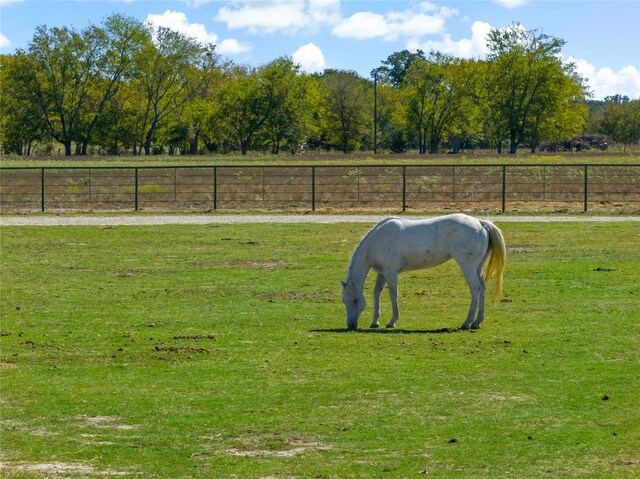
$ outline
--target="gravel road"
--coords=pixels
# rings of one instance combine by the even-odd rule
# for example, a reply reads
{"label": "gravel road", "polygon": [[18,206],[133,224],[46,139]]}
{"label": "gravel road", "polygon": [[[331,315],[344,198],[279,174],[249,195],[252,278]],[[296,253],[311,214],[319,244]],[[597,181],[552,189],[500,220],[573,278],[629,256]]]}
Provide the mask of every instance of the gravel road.
{"label": "gravel road", "polygon": [[[48,215],[0,216],[0,227],[15,226],[131,226],[185,224],[201,225],[206,224],[284,223],[317,223],[321,224],[344,223],[375,223],[384,217],[384,215],[317,215],[313,214],[301,215],[141,215],[130,214],[126,215],[102,216],[64,216]],[[498,222],[640,222],[640,216],[509,216],[505,215],[493,216],[476,215],[480,218]],[[419,217],[402,216],[406,218],[417,218]],[[424,218],[429,216],[420,216]]]}

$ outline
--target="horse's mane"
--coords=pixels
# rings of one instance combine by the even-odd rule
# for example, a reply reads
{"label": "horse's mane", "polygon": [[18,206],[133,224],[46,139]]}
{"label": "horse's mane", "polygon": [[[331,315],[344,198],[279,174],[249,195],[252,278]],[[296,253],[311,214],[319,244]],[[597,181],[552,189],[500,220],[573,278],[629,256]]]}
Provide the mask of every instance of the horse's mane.
{"label": "horse's mane", "polygon": [[353,261],[356,256],[362,249],[366,243],[371,234],[375,231],[380,227],[389,221],[389,220],[396,219],[395,217],[387,217],[382,219],[363,236],[358,244],[352,253],[348,265],[348,269],[347,278],[349,278],[349,274]]}

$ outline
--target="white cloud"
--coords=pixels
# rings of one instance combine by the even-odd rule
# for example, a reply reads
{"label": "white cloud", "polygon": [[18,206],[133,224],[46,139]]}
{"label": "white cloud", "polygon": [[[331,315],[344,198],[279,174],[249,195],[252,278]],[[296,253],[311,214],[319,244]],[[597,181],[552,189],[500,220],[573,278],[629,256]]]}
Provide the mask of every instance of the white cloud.
{"label": "white cloud", "polygon": [[216,46],[216,51],[222,55],[235,55],[239,54],[246,53],[252,50],[252,46],[249,44],[240,42],[234,39],[226,39],[219,42]]}
{"label": "white cloud", "polygon": [[309,26],[333,25],[339,22],[341,18],[340,9],[340,0],[309,0],[308,4]]}
{"label": "white cloud", "polygon": [[396,33],[406,37],[419,37],[425,35],[441,33],[444,29],[445,25],[445,20],[443,17],[424,14],[417,14],[404,19],[404,20],[395,26]]}
{"label": "white cloud", "polygon": [[0,34],[0,49],[8,48],[11,46],[11,42],[10,41],[6,36],[1,33]]}
{"label": "white cloud", "polygon": [[357,12],[350,17],[344,20],[333,28],[332,32],[335,36],[357,39],[366,39],[380,37],[384,37],[390,34],[390,30],[388,22],[384,15],[368,12]]}
{"label": "white cloud", "polygon": [[634,65],[629,65],[620,69],[617,72],[608,67],[602,67],[598,69],[586,60],[569,57],[568,61],[574,63],[576,71],[585,78],[588,86],[596,99],[603,99],[607,96],[618,94],[626,95],[632,99],[636,99],[640,98],[640,71]]}
{"label": "white cloud", "polygon": [[266,0],[255,2],[236,2],[225,6],[219,9],[215,20],[226,23],[228,29],[245,29],[254,34],[265,33],[269,34],[277,32],[293,34],[303,29],[314,30],[324,25],[332,25],[340,21],[340,0]]}
{"label": "white cloud", "polygon": [[406,47],[411,50],[415,50],[419,49],[429,53],[432,50],[460,57],[469,58],[484,58],[488,52],[486,43],[488,34],[493,27],[486,22],[476,21],[471,25],[471,38],[453,41],[450,34],[444,34],[441,40],[429,40],[424,42],[416,41],[409,41]]}
{"label": "white cloud", "polygon": [[219,9],[218,13],[214,19],[226,23],[228,29],[245,29],[254,34],[265,33],[269,34],[278,32],[293,34],[303,29],[314,30],[322,26],[335,24],[340,21],[340,0],[268,0],[255,2],[236,2],[225,6]]}
{"label": "white cloud", "polygon": [[410,38],[416,40],[423,36],[445,32],[445,20],[458,14],[457,10],[447,7],[439,7],[428,2],[423,2],[402,11],[394,11],[383,14],[368,12],[357,12],[348,18],[344,19],[333,28],[332,33],[339,37],[358,39],[365,39],[381,37],[385,40],[392,41],[401,37]]}
{"label": "white cloud", "polygon": [[264,34],[281,33],[294,34],[302,30],[315,30],[324,26],[331,26],[333,34],[341,38],[364,39],[381,37],[387,40],[394,40],[400,37],[415,37],[444,32],[445,19],[458,14],[458,10],[448,7],[441,7],[428,2],[413,4],[405,10],[381,14],[368,11],[357,12],[347,18],[342,18],[340,12],[340,0],[267,0],[254,2],[243,1],[227,4],[218,10],[215,20],[225,23],[228,29],[243,29],[253,34]]}
{"label": "white cloud", "polygon": [[216,34],[207,32],[206,27],[200,23],[189,23],[186,14],[182,12],[168,10],[161,14],[149,14],[145,21],[155,27],[164,27],[178,32],[195,39],[202,43],[217,43],[218,37]]}
{"label": "white cloud", "polygon": [[214,0],[184,0],[188,7],[196,9],[203,5],[205,5],[210,3]]}
{"label": "white cloud", "polygon": [[326,67],[326,62],[323,54],[319,47],[312,43],[301,46],[297,51],[292,54],[293,61],[300,66],[301,70],[308,73],[318,73],[323,71]]}
{"label": "white cloud", "polygon": [[228,29],[246,29],[251,33],[274,33],[279,31],[289,33],[294,33],[307,24],[308,18],[305,13],[303,2],[299,1],[272,0],[261,2],[238,4],[226,5],[218,10],[215,20],[226,23]]}
{"label": "white cloud", "polygon": [[529,3],[529,0],[493,0],[494,2],[495,3],[500,5],[508,9],[512,9],[520,7],[525,5]]}
{"label": "white cloud", "polygon": [[0,0],[0,7],[9,5],[15,3],[19,3],[23,1],[24,0]]}

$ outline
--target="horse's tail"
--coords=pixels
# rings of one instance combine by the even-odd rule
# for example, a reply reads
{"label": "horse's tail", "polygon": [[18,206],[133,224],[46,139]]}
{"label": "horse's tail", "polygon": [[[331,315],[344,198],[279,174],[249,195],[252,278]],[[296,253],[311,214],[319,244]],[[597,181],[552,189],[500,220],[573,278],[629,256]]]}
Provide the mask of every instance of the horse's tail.
{"label": "horse's tail", "polygon": [[503,274],[506,262],[506,247],[504,239],[500,229],[491,222],[485,220],[481,220],[482,225],[487,231],[489,235],[489,243],[490,257],[485,270],[485,277],[488,281],[493,275],[495,278],[495,284],[494,301],[499,302],[502,296]]}

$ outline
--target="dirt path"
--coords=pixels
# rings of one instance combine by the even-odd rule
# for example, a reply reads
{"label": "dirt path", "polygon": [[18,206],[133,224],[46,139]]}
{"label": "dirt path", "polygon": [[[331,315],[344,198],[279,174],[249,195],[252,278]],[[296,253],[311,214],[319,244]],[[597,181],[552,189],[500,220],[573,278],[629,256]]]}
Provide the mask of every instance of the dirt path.
{"label": "dirt path", "polygon": [[[187,224],[199,225],[206,224],[280,223],[315,223],[326,224],[352,222],[357,223],[375,223],[385,216],[381,215],[128,215],[106,216],[28,216],[0,216],[0,226],[133,226],[154,225]],[[640,222],[640,216],[509,216],[505,215],[487,216],[478,215],[478,217],[498,222],[632,222]],[[405,218],[418,218],[408,216]]]}

